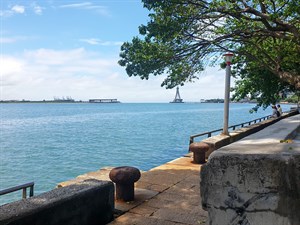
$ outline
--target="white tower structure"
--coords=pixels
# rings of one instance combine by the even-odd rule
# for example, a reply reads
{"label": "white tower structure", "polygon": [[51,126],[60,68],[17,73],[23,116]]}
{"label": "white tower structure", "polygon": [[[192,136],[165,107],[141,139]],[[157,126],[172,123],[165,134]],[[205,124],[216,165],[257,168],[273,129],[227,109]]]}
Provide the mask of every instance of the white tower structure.
{"label": "white tower structure", "polygon": [[179,87],[177,87],[176,92],[176,94],[174,100],[171,102],[169,103],[183,103],[183,99],[181,99],[179,91]]}

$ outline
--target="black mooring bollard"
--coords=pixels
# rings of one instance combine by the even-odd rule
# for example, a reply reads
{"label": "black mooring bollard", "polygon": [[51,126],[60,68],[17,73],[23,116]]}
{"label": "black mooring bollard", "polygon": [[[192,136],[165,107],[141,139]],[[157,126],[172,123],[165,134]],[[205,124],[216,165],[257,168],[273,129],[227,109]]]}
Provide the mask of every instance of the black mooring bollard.
{"label": "black mooring bollard", "polygon": [[124,166],[122,167],[117,167],[112,169],[109,174],[110,179],[116,184],[116,199],[118,200],[129,201],[133,201],[134,199],[134,183],[139,180],[141,175],[140,171],[136,168],[134,167]]}
{"label": "black mooring bollard", "polygon": [[194,163],[199,164],[205,163],[205,154],[209,149],[209,145],[203,142],[196,142],[189,145],[189,151],[193,152],[193,157]]}

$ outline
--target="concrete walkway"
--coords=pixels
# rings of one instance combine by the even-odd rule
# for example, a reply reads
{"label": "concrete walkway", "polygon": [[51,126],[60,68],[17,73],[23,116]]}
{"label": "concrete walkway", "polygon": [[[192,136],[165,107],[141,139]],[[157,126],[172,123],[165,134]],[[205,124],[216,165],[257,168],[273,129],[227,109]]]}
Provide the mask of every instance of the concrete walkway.
{"label": "concrete walkway", "polygon": [[[201,165],[193,163],[192,155],[191,153],[182,157],[142,173],[139,181],[135,185],[135,200],[131,202],[125,202],[115,201],[115,220],[108,224],[113,225],[121,224],[124,225],[183,225],[208,224],[208,213],[201,208],[200,187],[200,171]],[[58,184],[57,187],[64,187],[87,179],[110,180],[108,175],[112,167],[107,167],[96,171],[81,175],[72,180],[66,181]]]}
{"label": "concrete walkway", "polygon": [[192,163],[191,155],[188,155],[175,160],[168,163],[152,169],[149,171],[142,173],[141,179],[136,184],[136,193],[135,201],[126,203],[116,202],[116,209],[126,213],[116,218],[110,225],[118,225],[116,224],[129,225],[183,225],[208,224],[208,216],[206,211],[204,211],[200,205],[200,177],[199,175],[201,166]]}

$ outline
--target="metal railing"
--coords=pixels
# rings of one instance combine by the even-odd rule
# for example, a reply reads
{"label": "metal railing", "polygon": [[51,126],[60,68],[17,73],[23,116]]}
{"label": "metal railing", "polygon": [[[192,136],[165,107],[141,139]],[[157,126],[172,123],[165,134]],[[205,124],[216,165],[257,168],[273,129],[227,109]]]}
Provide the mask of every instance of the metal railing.
{"label": "metal railing", "polygon": [[30,182],[28,183],[27,183],[20,185],[5,189],[1,190],[0,191],[0,195],[4,195],[7,194],[20,190],[22,190],[22,198],[26,198],[27,196],[27,188],[30,188],[29,195],[29,197],[32,197],[34,194],[34,182]]}
{"label": "metal railing", "polygon": [[[245,126],[245,125],[250,126],[248,125],[254,124],[258,122],[262,122],[260,121],[265,120],[271,118],[271,115],[267,115],[269,116],[262,117],[257,119],[242,123],[234,125],[233,125],[227,128],[230,129],[234,130],[238,127],[242,127],[241,128]],[[223,129],[222,127],[221,129],[219,129],[211,131],[198,134],[190,136],[190,143],[191,145],[194,141],[194,138],[207,135],[208,138],[212,136],[212,132],[213,133],[219,132],[224,130]]]}

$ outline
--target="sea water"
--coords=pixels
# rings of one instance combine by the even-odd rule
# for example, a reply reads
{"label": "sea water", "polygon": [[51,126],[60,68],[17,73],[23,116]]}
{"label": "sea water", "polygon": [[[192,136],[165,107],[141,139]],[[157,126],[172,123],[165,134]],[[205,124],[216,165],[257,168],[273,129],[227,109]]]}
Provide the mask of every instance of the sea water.
{"label": "sea water", "polygon": [[[108,166],[133,166],[145,171],[174,159],[183,155],[188,152],[189,136],[191,135],[222,128],[223,124],[223,104],[200,103],[196,104],[162,104],[138,103],[134,104],[124,103],[102,104],[80,103],[19,103],[15,104],[0,104],[0,117],[1,121],[0,142],[0,190],[10,187],[33,181],[35,182],[35,195],[53,189],[60,182],[75,178],[76,176]],[[251,104],[230,104],[229,125],[238,124],[271,114],[271,109],[262,110],[250,115],[249,110],[255,105]],[[21,191],[0,197],[0,204],[19,199],[21,195]],[[283,111],[287,110],[290,106],[283,106]]]}

